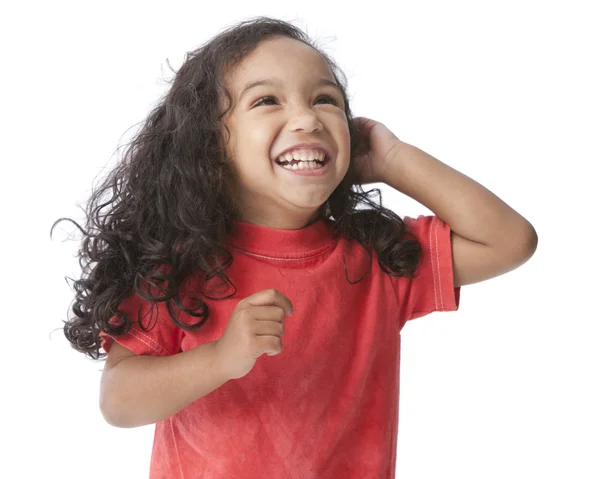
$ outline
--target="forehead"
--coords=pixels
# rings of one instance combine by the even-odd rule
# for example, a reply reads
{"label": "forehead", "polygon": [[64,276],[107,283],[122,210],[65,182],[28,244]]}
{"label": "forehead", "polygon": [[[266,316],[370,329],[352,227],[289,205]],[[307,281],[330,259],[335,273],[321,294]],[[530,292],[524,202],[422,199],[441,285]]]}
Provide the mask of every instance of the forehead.
{"label": "forehead", "polygon": [[247,56],[228,77],[234,91],[239,92],[246,83],[265,77],[290,78],[297,79],[301,77],[308,78],[323,77],[335,80],[326,61],[316,50],[304,43],[288,37],[276,37],[261,42],[253,52]]}

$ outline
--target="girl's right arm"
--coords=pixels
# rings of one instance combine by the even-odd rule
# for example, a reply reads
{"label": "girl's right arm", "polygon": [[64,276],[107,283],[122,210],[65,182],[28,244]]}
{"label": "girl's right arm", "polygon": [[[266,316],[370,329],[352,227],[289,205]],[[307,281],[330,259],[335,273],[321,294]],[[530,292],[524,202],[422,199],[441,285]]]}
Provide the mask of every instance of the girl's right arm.
{"label": "girl's right arm", "polygon": [[191,403],[215,390],[229,380],[218,365],[215,352],[216,341],[206,343],[189,350],[171,356],[159,357],[135,354],[114,340],[109,351],[107,360],[102,375],[100,389],[100,408],[103,416],[108,423],[117,427],[130,428],[155,423],[165,419],[176,413]]}
{"label": "girl's right arm", "polygon": [[280,292],[274,289],[260,291],[241,300],[235,307],[222,337],[218,340],[205,343],[194,348],[177,354],[158,357],[147,355],[137,355],[115,341],[109,349],[107,361],[102,376],[100,390],[100,409],[107,423],[119,427],[134,427],[155,423],[172,416],[191,403],[220,387],[229,380],[244,377],[252,370],[258,358],[264,354],[271,356],[281,353],[283,346],[281,339],[284,333],[283,323],[286,314],[292,316],[292,305],[290,300]]}

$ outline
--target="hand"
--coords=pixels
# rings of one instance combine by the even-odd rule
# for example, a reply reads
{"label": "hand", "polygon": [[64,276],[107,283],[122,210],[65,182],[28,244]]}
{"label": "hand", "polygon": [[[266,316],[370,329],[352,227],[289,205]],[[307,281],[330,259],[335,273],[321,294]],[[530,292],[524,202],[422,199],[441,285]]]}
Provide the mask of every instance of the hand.
{"label": "hand", "polygon": [[236,305],[223,335],[215,344],[217,366],[225,375],[227,379],[237,379],[245,376],[251,371],[255,364],[257,359],[265,353],[270,356],[279,354],[283,347],[281,339],[284,332],[283,324],[286,313],[292,316],[292,305],[289,299],[281,293],[274,289],[269,289],[258,292],[243,299]]}
{"label": "hand", "polygon": [[380,182],[385,182],[385,175],[386,171],[389,166],[389,159],[394,155],[389,155],[397,145],[402,143],[384,124],[365,117],[357,117],[352,120],[359,129],[361,137],[361,146],[358,151],[358,155],[356,159],[356,168],[358,177],[356,181],[361,184]]}

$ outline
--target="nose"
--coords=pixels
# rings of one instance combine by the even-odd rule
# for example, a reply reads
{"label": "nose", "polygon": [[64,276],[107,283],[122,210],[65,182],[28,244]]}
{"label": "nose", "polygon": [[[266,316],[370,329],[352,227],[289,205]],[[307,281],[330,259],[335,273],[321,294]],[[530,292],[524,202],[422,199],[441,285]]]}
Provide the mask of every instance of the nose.
{"label": "nose", "polygon": [[309,132],[320,131],[324,128],[322,124],[315,113],[310,110],[304,109],[303,110],[293,115],[289,121],[289,125],[290,131],[296,131],[300,130]]}

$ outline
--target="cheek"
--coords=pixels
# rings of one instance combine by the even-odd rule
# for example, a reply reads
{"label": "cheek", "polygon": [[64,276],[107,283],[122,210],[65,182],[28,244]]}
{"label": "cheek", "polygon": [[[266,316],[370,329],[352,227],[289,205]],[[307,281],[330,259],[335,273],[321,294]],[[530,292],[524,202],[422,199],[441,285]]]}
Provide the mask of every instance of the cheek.
{"label": "cheek", "polygon": [[273,137],[271,128],[266,125],[262,125],[257,122],[248,132],[246,139],[246,143],[247,147],[257,154],[267,155],[268,156]]}
{"label": "cheek", "polygon": [[337,134],[341,137],[349,138],[349,127],[347,117],[342,111],[336,119],[335,125]]}
{"label": "cheek", "polygon": [[339,150],[338,154],[343,156],[343,159],[348,159],[350,154],[350,133],[348,125],[344,119],[343,123],[339,124],[336,133],[336,138],[338,145]]}
{"label": "cheek", "polygon": [[241,131],[238,130],[235,140],[235,148],[232,149],[233,156],[231,159],[238,175],[242,182],[248,184],[262,184],[268,175],[268,170],[272,169],[270,157],[270,144],[271,138],[268,133],[258,128]]}
{"label": "cheek", "polygon": [[273,133],[273,128],[269,126],[266,122],[258,118],[249,118],[243,128],[238,128],[235,133],[236,139],[236,150],[240,152],[243,151],[247,151],[260,152],[258,151],[268,152]]}

